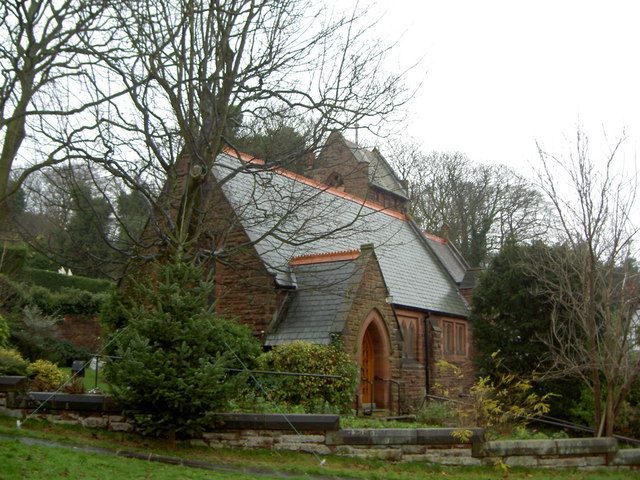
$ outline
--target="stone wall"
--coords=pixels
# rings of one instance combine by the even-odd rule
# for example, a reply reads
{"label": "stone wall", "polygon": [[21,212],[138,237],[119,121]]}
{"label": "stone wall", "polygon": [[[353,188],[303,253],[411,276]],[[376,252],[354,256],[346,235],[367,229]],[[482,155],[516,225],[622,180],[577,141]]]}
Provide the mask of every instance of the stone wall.
{"label": "stone wall", "polygon": [[305,176],[324,184],[334,174],[338,176],[342,183],[331,186],[366,200],[369,191],[368,166],[367,162],[358,162],[354,157],[351,151],[345,144],[340,134],[331,134],[322,150],[320,154],[314,162],[312,168],[305,172]]}
{"label": "stone wall", "polygon": [[[453,398],[460,394],[468,393],[475,379],[475,369],[473,364],[472,335],[471,326],[467,320],[461,319],[454,319],[458,322],[464,322],[466,326],[466,355],[456,355],[446,354],[443,343],[444,337],[442,326],[443,321],[452,319],[445,316],[433,314],[429,319],[431,356],[429,360],[430,376],[430,387],[436,387],[433,393],[444,394]],[[458,368],[458,372],[448,367],[444,367],[437,362],[443,361]]]}
{"label": "stone wall", "polygon": [[[470,429],[469,437],[461,440],[457,433],[461,430],[451,428],[425,429],[339,429],[337,415],[295,415],[287,416],[280,414],[219,414],[214,416],[218,428],[189,441],[193,445],[214,448],[259,448],[362,458],[376,458],[396,462],[422,462],[450,466],[491,466],[500,460],[509,466],[585,469],[606,468],[640,470],[640,449],[620,450],[616,440],[611,438],[593,438],[550,440],[485,441],[482,429]],[[134,431],[134,426],[118,412],[108,411],[70,410],[63,408],[44,408],[34,414],[34,408],[19,408],[7,401],[9,392],[0,391],[0,414],[21,418],[36,418],[58,424],[70,424],[116,431]],[[300,433],[293,433],[291,425]],[[65,402],[59,402],[58,407],[63,407]]]}
{"label": "stone wall", "polygon": [[[534,440],[494,441],[483,443],[475,454],[487,463],[499,459],[509,466],[539,467],[546,468],[568,468],[591,469],[610,465],[621,466],[625,465],[640,469],[640,449],[628,450],[619,450],[616,439],[610,438],[582,438],[580,439]],[[629,455],[624,452],[636,451],[635,455]]]}

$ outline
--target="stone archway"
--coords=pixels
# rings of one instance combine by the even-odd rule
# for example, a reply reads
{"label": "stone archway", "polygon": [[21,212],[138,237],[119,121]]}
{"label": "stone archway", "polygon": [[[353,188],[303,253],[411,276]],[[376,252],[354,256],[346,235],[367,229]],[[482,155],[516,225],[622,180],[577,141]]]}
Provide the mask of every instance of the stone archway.
{"label": "stone archway", "polygon": [[389,334],[383,319],[377,310],[372,310],[363,324],[359,337],[359,359],[361,375],[359,397],[360,406],[374,406],[378,408],[390,408],[389,391],[389,382],[385,380],[391,377],[390,355],[390,343]]}

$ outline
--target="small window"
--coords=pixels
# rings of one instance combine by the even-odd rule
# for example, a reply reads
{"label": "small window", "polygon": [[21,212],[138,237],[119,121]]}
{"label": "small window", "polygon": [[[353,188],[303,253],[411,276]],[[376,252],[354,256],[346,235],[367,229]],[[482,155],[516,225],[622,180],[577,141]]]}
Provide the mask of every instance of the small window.
{"label": "small window", "polygon": [[465,322],[459,321],[453,321],[443,320],[442,325],[442,329],[443,337],[442,341],[443,345],[443,350],[446,355],[466,356],[467,354],[466,330],[467,326]]}

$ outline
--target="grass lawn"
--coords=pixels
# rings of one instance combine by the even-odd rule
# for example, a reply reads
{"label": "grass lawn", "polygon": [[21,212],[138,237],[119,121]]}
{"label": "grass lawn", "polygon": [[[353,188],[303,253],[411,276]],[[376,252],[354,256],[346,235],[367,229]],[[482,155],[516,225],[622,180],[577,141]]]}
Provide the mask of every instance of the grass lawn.
{"label": "grass lawn", "polygon": [[129,480],[142,479],[167,480],[200,480],[208,479],[221,480],[231,478],[237,479],[278,478],[277,476],[265,476],[257,477],[249,474],[210,471],[111,456],[106,456],[80,452],[71,450],[34,445],[27,446],[15,440],[0,439],[0,459],[1,457],[0,479],[5,480],[41,479],[45,480],[64,479],[84,479],[88,480],[125,479]]}
{"label": "grass lawn", "polygon": [[[85,387],[85,391],[88,392],[96,388],[96,372],[98,375],[97,381],[97,386],[100,391],[104,393],[109,393],[109,384],[104,381],[103,374],[103,369],[99,369],[97,373],[94,369],[85,368],[85,375],[83,379]],[[72,376],[71,367],[59,367],[68,377]]]}
{"label": "grass lawn", "polygon": [[0,480],[31,478],[62,479],[126,479],[149,478],[158,479],[279,478],[276,471],[286,471],[294,474],[293,478],[305,478],[305,474],[331,477],[402,480],[445,478],[453,480],[477,480],[502,478],[539,480],[548,479],[590,480],[639,478],[637,472],[602,470],[594,472],[522,469],[514,468],[506,472],[489,467],[443,467],[421,463],[396,464],[379,460],[364,460],[333,456],[323,457],[326,465],[320,466],[317,457],[305,454],[264,450],[213,449],[178,443],[176,450],[168,450],[164,441],[130,434],[107,432],[71,426],[54,425],[44,422],[28,420],[19,431],[15,429],[15,419],[0,416],[0,433],[33,437],[60,442],[169,456],[239,467],[273,470],[275,474],[267,476],[193,469],[181,466],[171,466],[159,463],[86,453],[59,448],[23,445],[13,440],[0,439]]}

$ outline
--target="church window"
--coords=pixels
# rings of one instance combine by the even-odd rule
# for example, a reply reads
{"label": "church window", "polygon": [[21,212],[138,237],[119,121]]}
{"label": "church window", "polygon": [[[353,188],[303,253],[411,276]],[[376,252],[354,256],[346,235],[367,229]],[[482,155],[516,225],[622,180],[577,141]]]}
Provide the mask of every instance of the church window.
{"label": "church window", "polygon": [[467,335],[467,327],[466,322],[449,320],[443,320],[442,330],[443,336],[442,340],[444,353],[447,355],[458,356],[467,356],[467,343],[466,339]]}

